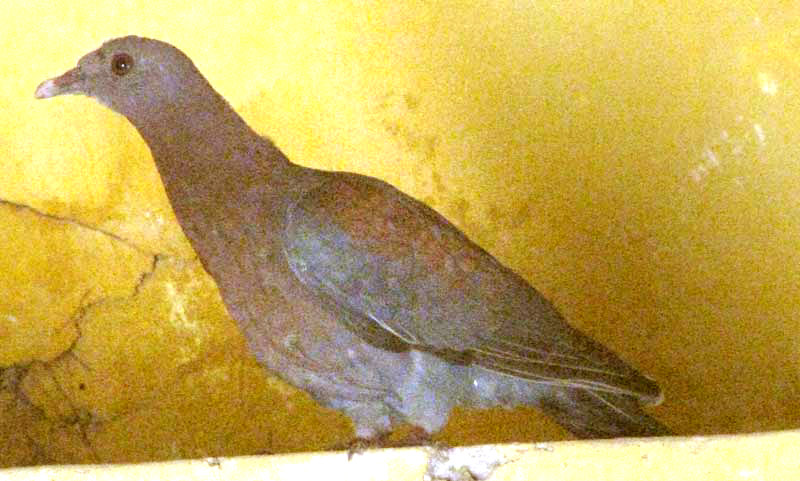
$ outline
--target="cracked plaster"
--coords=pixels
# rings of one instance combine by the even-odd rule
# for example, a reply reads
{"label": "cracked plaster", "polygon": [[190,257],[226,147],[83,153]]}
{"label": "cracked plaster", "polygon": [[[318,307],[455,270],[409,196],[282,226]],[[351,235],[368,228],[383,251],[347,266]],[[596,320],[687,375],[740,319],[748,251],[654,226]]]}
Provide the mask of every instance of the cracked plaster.
{"label": "cracked plaster", "polygon": [[[48,214],[26,205],[0,200],[0,224],[7,226],[0,238],[10,255],[0,262],[7,276],[0,279],[0,291],[27,301],[43,296],[64,297],[71,301],[58,310],[51,304],[5,301],[6,322],[2,324],[3,382],[0,393],[0,429],[7,423],[22,422],[22,430],[0,432],[2,444],[15,449],[3,450],[0,462],[12,464],[92,462],[163,459],[241,452],[243,442],[232,438],[245,438],[252,452],[297,449],[298,443],[308,444],[301,436],[278,436],[277,443],[270,434],[277,412],[286,415],[285,400],[298,397],[300,406],[311,402],[278,381],[272,380],[250,359],[240,335],[226,313],[214,285],[197,260],[152,253],[115,234],[76,220]],[[185,412],[212,413],[204,423],[187,422]],[[63,276],[53,265],[75,278],[66,287],[62,284]],[[22,284],[19,279],[32,272],[41,276]],[[32,261],[2,265],[3,260],[27,259]],[[37,259],[51,268],[33,268]],[[46,334],[40,345],[30,341]],[[340,435],[346,432],[347,426],[341,422]],[[41,252],[49,253],[45,259],[38,259]],[[26,284],[31,292],[19,291]],[[75,255],[78,245],[83,255]]]}

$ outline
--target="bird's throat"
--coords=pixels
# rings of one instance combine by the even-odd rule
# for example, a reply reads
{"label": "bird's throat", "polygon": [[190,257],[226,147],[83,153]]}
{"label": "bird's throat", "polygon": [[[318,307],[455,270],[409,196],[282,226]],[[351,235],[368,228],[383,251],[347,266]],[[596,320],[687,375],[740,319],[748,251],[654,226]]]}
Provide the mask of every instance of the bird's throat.
{"label": "bird's throat", "polygon": [[163,111],[147,119],[131,119],[150,149],[173,209],[184,230],[194,243],[201,240],[202,234],[220,226],[226,218],[234,217],[244,204],[252,201],[248,196],[252,186],[264,186],[269,183],[276,165],[289,163],[286,157],[268,140],[255,133],[233,109],[219,97],[216,106],[213,98],[203,103],[192,103],[201,106],[198,110],[186,107]]}
{"label": "bird's throat", "polygon": [[[168,106],[156,114],[140,119],[129,117],[149,147],[170,198],[174,203],[177,198],[197,199],[213,192],[232,188],[232,183],[239,186],[249,178],[262,176],[269,167],[267,160],[271,158],[286,159],[273,145],[253,131],[239,115],[218,94],[201,102],[193,101],[182,105]],[[272,148],[276,152],[264,152]]]}

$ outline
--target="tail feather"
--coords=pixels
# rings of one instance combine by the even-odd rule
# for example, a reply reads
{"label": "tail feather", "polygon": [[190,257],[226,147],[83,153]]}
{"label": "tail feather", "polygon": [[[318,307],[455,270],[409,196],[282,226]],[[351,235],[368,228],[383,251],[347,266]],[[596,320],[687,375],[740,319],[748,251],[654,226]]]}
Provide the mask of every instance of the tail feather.
{"label": "tail feather", "polygon": [[645,412],[637,398],[619,394],[576,388],[554,388],[539,400],[539,407],[563,427],[577,437],[583,439],[596,439],[624,437],[668,436],[672,434],[669,429]]}

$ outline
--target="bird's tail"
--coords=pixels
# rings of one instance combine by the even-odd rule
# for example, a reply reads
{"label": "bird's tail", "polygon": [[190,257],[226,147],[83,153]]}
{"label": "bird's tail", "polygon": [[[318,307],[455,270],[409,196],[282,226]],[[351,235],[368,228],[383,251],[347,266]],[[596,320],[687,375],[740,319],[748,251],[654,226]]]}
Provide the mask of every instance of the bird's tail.
{"label": "bird's tail", "polygon": [[538,400],[538,406],[559,424],[578,438],[585,439],[596,439],[622,437],[634,437],[667,436],[673,434],[663,425],[644,411],[638,399],[625,395],[579,388],[554,387]]}

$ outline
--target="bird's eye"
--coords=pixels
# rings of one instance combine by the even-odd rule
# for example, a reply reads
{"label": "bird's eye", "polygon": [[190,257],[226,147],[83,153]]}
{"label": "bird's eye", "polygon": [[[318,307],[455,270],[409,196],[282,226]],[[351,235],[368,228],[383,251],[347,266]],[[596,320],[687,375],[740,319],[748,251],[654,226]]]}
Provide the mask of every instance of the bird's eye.
{"label": "bird's eye", "polygon": [[125,53],[118,53],[113,56],[111,63],[111,68],[113,73],[119,76],[123,76],[129,72],[133,66],[133,58],[129,54]]}

